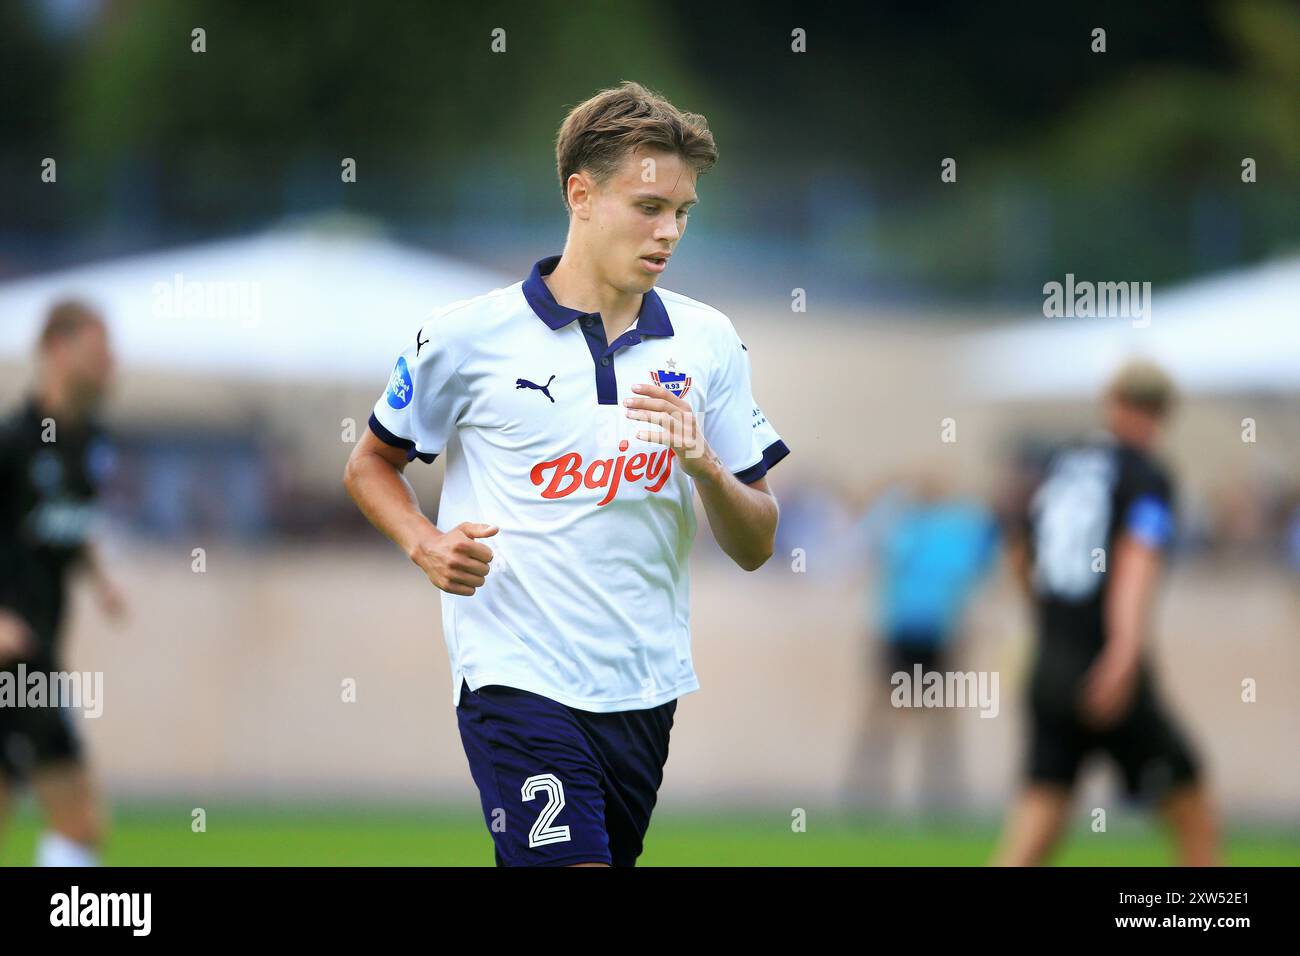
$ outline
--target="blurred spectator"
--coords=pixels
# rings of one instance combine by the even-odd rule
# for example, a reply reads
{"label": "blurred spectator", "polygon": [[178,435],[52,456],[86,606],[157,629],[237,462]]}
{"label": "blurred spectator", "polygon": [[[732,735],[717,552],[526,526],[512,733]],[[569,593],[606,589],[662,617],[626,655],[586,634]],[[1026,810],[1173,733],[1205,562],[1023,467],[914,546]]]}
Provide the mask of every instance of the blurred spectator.
{"label": "blurred spectator", "polygon": [[852,530],[853,513],[843,500],[837,488],[826,483],[814,474],[802,474],[776,487],[780,508],[780,520],[777,531],[775,549],[776,560],[771,561],[765,566],[779,572],[789,573],[791,555],[798,549],[805,555],[805,571],[823,582],[854,569],[852,542],[846,540],[846,528]]}
{"label": "blurred spectator", "polygon": [[1219,486],[1212,495],[1213,535],[1216,557],[1222,559],[1241,558],[1258,549],[1265,535],[1265,513],[1260,490],[1250,481],[1234,480]]}
{"label": "blurred spectator", "polygon": [[963,616],[977,583],[996,557],[999,535],[993,513],[980,502],[953,497],[938,478],[928,474],[915,482],[890,486],[865,513],[857,527],[876,568],[877,613],[873,632],[877,640],[866,722],[857,750],[851,755],[846,797],[852,806],[882,807],[890,803],[891,754],[895,740],[904,729],[920,732],[923,809],[951,808],[962,802],[961,766],[949,707],[908,715],[911,709],[892,707],[890,697],[895,674],[942,672],[950,667]]}
{"label": "blurred spectator", "polygon": [[1284,543],[1285,555],[1288,566],[1295,572],[1300,573],[1300,490],[1295,494],[1291,504],[1289,516],[1284,524],[1285,532]]}

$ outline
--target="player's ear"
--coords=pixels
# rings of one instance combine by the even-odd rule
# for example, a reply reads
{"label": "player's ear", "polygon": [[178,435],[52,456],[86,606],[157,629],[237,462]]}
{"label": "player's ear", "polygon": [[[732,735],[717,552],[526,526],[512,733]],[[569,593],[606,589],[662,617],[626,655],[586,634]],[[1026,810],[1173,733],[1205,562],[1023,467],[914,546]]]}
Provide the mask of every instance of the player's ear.
{"label": "player's ear", "polygon": [[591,214],[591,201],[593,197],[594,183],[590,175],[585,169],[571,174],[566,185],[570,209],[573,215],[584,220],[588,219]]}

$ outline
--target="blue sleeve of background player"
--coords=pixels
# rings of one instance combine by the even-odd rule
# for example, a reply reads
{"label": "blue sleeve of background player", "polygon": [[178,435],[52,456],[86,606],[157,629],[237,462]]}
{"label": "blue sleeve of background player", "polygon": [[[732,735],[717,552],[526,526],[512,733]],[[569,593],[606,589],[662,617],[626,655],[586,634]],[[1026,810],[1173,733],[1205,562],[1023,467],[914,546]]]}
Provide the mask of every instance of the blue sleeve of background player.
{"label": "blue sleeve of background player", "polygon": [[1168,501],[1155,493],[1148,493],[1140,496],[1131,503],[1124,517],[1123,530],[1153,549],[1162,550],[1168,546],[1172,540],[1174,529],[1173,512]]}

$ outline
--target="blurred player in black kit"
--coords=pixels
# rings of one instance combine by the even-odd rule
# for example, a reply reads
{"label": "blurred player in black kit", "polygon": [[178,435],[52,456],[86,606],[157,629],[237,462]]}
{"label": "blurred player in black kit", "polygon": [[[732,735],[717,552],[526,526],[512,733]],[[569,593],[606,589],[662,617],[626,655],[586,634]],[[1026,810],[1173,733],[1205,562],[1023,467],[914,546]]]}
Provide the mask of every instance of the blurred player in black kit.
{"label": "blurred player in black kit", "polygon": [[[11,688],[20,674],[61,672],[60,639],[71,571],[82,566],[91,574],[102,609],[115,619],[123,614],[122,598],[103,570],[90,538],[97,490],[111,465],[111,454],[94,417],[110,386],[114,367],[104,320],[95,310],[80,302],[64,300],[49,310],[38,344],[38,379],[23,406],[0,423],[0,672],[8,671]],[[104,814],[98,789],[85,762],[75,723],[81,717],[63,701],[47,700],[44,706],[19,706],[9,699],[0,701],[0,829],[6,824],[18,784],[28,779],[48,825],[37,844],[38,866],[95,866],[103,837]]]}
{"label": "blurred player in black kit", "polygon": [[1150,456],[1173,403],[1173,384],[1162,370],[1147,362],[1132,362],[1116,375],[1105,394],[1105,433],[1057,452],[1033,495],[1020,538],[1011,545],[1012,559],[1035,607],[1039,640],[1028,693],[1029,748],[1024,786],[1008,820],[994,862],[1003,865],[1035,865],[1046,861],[1060,838],[1080,763],[1093,752],[1105,752],[1120,766],[1127,796],[1157,808],[1171,829],[1182,864],[1211,865],[1219,863],[1216,826],[1197,757],[1160,699],[1145,648],[1155,593],[1174,530],[1174,492],[1169,474]]}

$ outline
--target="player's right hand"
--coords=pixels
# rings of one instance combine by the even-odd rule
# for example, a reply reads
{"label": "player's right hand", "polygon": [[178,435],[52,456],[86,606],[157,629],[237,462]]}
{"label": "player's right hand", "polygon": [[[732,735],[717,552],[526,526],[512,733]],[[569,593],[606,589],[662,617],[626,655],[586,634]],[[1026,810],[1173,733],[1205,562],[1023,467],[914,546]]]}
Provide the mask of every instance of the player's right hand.
{"label": "player's right hand", "polygon": [[499,530],[497,526],[476,522],[463,522],[450,531],[421,540],[413,549],[410,559],[422,569],[433,584],[447,593],[469,597],[484,583],[494,554],[489,547],[477,540],[495,535]]}
{"label": "player's right hand", "polygon": [[0,665],[27,658],[36,651],[29,627],[24,619],[11,611],[0,609]]}

